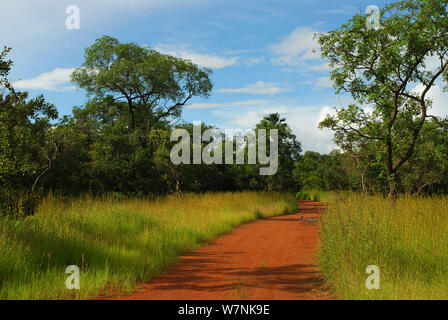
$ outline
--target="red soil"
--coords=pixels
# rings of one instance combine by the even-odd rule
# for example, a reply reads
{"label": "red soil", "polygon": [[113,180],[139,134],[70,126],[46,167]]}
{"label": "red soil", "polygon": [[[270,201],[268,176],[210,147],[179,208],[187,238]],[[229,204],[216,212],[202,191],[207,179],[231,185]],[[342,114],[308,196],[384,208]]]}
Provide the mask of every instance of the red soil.
{"label": "red soil", "polygon": [[320,217],[324,204],[310,201],[300,201],[300,210],[297,214],[274,217],[246,224],[239,227],[234,231],[199,249],[181,258],[180,263],[166,273],[156,277],[149,282],[141,285],[136,293],[130,296],[118,296],[111,299],[132,300],[217,300],[238,299],[261,300],[306,300],[329,299],[329,295],[322,287],[319,270],[316,266],[316,253],[318,245],[319,222],[301,221],[301,216],[305,219],[315,219]]}

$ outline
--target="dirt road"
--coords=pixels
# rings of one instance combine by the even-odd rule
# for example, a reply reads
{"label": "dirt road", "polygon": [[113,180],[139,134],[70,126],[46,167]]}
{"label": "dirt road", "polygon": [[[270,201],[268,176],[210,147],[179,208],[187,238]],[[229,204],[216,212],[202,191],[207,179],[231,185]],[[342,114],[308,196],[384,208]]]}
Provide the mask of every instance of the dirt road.
{"label": "dirt road", "polygon": [[318,243],[318,222],[301,220],[319,218],[324,204],[307,201],[300,201],[300,211],[296,214],[270,218],[243,225],[232,232],[182,258],[180,264],[170,270],[165,274],[156,277],[148,283],[142,284],[137,292],[130,296],[113,297],[113,299],[146,300],[214,300],[233,299],[266,300],[303,300],[328,299],[329,295],[322,288],[322,284],[318,279],[319,274],[316,265],[316,254]]}

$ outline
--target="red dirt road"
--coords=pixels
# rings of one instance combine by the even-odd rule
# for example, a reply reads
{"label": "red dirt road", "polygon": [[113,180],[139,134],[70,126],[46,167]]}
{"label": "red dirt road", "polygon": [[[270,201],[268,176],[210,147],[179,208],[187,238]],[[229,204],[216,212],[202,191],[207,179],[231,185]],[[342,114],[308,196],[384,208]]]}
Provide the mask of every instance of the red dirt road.
{"label": "red dirt road", "polygon": [[142,285],[136,293],[130,296],[113,297],[112,299],[135,300],[224,300],[230,299],[255,300],[306,300],[329,299],[329,294],[322,289],[322,284],[319,280],[319,269],[315,266],[318,241],[319,222],[301,221],[301,216],[305,219],[318,219],[325,204],[307,201],[300,201],[300,210],[297,214],[274,217],[249,223],[239,227],[234,231],[201,248],[186,256],[181,257],[180,264],[163,274]]}

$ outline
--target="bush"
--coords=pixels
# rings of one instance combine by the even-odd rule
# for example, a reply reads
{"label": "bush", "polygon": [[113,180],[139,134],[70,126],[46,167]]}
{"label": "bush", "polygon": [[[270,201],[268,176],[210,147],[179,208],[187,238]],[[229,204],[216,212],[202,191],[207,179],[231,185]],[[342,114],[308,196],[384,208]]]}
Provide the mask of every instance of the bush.
{"label": "bush", "polygon": [[29,192],[4,189],[0,191],[0,216],[23,217],[29,216],[34,214],[39,202],[39,196],[30,192]]}
{"label": "bush", "polygon": [[265,219],[265,217],[261,212],[259,209],[257,209],[254,214],[255,214],[255,216],[257,220],[264,219]]}
{"label": "bush", "polygon": [[308,193],[301,191],[296,194],[296,198],[300,200],[311,200],[311,197]]}

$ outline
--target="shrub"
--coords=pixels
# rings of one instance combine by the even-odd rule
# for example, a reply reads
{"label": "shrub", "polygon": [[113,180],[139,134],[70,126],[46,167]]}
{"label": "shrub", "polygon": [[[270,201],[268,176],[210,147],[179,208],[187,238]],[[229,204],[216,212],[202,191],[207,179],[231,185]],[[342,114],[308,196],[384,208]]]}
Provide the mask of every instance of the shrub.
{"label": "shrub", "polygon": [[300,200],[311,200],[311,197],[308,193],[301,191],[296,194],[296,198]]}
{"label": "shrub", "polygon": [[0,190],[0,215],[14,217],[24,217],[28,216],[33,215],[38,205],[39,201],[39,196],[30,192],[21,191],[13,191],[6,189],[2,189],[4,190]]}

